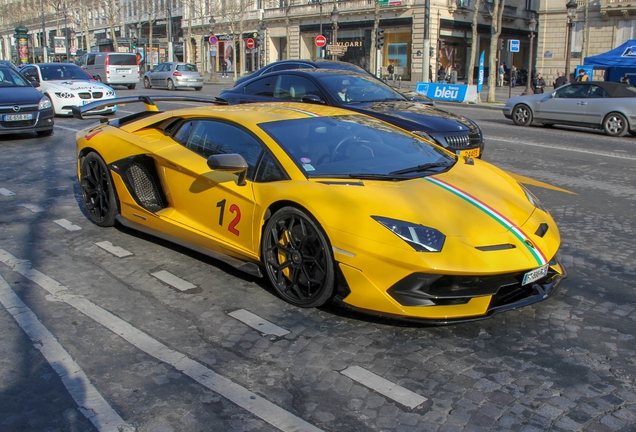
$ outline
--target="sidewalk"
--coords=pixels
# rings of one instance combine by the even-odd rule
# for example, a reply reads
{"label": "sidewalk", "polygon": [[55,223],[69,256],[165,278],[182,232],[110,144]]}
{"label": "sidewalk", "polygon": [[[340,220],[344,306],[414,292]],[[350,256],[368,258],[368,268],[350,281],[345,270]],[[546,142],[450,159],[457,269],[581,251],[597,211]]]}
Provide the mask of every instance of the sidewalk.
{"label": "sidewalk", "polygon": [[[483,85],[480,95],[481,99],[481,103],[477,104],[464,104],[462,105],[470,106],[491,107],[495,109],[500,109],[505,104],[509,97],[519,96],[526,90],[526,86],[517,86],[510,89],[509,87],[497,87],[495,94],[496,102],[492,103],[487,102],[489,88],[488,85]],[[225,87],[233,87],[234,77],[233,73],[229,73],[228,77],[222,77],[219,71],[216,75],[216,81],[210,81],[210,73],[204,73],[205,85],[220,85]],[[414,91],[417,83],[416,81],[398,81],[394,82],[388,81],[388,84],[402,92]],[[458,102],[442,101],[436,101],[437,103],[450,104],[455,104]]]}

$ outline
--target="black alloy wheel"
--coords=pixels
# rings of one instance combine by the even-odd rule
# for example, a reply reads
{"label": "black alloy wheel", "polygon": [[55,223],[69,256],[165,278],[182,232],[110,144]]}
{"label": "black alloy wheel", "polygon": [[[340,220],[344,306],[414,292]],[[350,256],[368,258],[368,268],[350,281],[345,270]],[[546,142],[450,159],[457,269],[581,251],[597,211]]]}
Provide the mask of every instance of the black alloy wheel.
{"label": "black alloy wheel", "polygon": [[531,109],[526,105],[521,104],[514,107],[512,112],[512,116],[513,122],[517,125],[524,126],[528,126],[532,123],[533,115]]}
{"label": "black alloy wheel", "polygon": [[325,304],[332,298],[334,291],[334,263],[331,247],[324,232],[314,220],[304,212],[294,207],[284,207],[275,213],[268,221],[265,228],[261,248],[262,258],[268,276],[272,284],[280,296],[286,301],[298,307],[317,307]]}
{"label": "black alloy wheel", "polygon": [[111,177],[106,165],[97,153],[91,152],[82,159],[80,169],[80,184],[83,201],[89,217],[92,222],[99,226],[106,227],[113,226],[118,212],[118,207]]}

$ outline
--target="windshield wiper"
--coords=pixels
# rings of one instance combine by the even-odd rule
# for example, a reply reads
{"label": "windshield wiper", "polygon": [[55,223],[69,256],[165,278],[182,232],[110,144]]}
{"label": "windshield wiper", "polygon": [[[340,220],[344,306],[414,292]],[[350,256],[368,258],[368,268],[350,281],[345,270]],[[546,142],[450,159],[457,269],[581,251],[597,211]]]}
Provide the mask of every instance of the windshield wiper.
{"label": "windshield wiper", "polygon": [[395,171],[389,173],[389,175],[400,175],[418,172],[426,171],[432,168],[441,167],[447,167],[452,165],[452,163],[444,162],[438,162],[434,163],[429,163],[420,165],[413,167]]}

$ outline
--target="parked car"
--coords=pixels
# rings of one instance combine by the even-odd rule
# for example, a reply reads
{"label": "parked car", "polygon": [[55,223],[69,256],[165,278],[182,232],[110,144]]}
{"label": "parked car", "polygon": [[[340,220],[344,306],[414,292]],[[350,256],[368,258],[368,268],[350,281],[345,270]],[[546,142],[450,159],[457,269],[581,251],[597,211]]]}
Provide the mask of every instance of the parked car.
{"label": "parked car", "polygon": [[175,90],[181,88],[193,88],[196,90],[201,90],[203,86],[203,76],[197,69],[196,65],[182,62],[163,62],[144,74],[143,81],[144,87],[147,89],[154,87],[164,87],[170,90]]}
{"label": "parked car", "polygon": [[600,81],[588,81],[567,84],[548,93],[509,98],[503,110],[504,116],[520,126],[528,126],[534,123],[538,123],[548,126],[558,124],[588,127],[604,130],[607,135],[614,136],[623,136],[628,133],[636,136],[636,89],[628,84]]}
{"label": "parked car", "polygon": [[250,102],[281,101],[293,101],[320,104],[344,108],[375,117],[410,131],[419,133],[442,147],[466,156],[481,157],[485,145],[481,130],[473,121],[461,116],[438,108],[429,104],[410,99],[384,83],[366,73],[325,69],[302,69],[272,72],[252,79],[231,89],[221,90],[220,98],[231,104]]}
{"label": "parked car", "polygon": [[[532,194],[504,171],[478,159],[459,157],[418,136],[366,115],[319,104],[275,103],[214,106],[217,100],[180,96],[132,96],[116,100],[128,107],[135,102],[146,107],[128,116],[91,126],[77,133],[77,172],[84,214],[97,226],[108,227],[118,223],[209,255],[253,276],[267,277],[275,293],[296,307],[316,307],[335,301],[357,310],[442,324],[490,318],[497,313],[546,300],[566,276],[557,254],[561,241],[558,227],[548,212]],[[188,108],[159,110],[155,101],[195,101]],[[104,103],[99,102],[73,109],[76,118]]]}
{"label": "parked car", "polygon": [[[71,108],[75,106],[81,106],[96,101],[115,98],[116,94],[112,88],[95,80],[83,69],[72,63],[43,63],[26,65],[20,71],[29,81],[39,83],[38,90],[48,96],[52,103],[56,115],[72,115]],[[113,114],[117,109],[116,105],[112,104],[90,114]]]}
{"label": "parked car", "polygon": [[285,70],[298,69],[328,69],[350,71],[362,73],[369,73],[364,69],[354,64],[348,62],[322,59],[315,60],[283,60],[271,63],[259,69],[251,74],[240,77],[234,82],[234,87],[256,77],[273,72]]}
{"label": "parked car", "polygon": [[128,89],[134,89],[140,80],[139,60],[135,53],[103,52],[88,52],[80,57],[78,64],[81,68],[86,70],[95,79],[108,85],[120,85],[128,87]]}
{"label": "parked car", "polygon": [[13,63],[11,61],[5,60],[0,60],[0,66],[3,66],[11,68],[15,70],[19,70],[17,66]]}
{"label": "parked car", "polygon": [[52,135],[54,123],[54,114],[52,104],[49,98],[41,93],[35,88],[38,84],[29,82],[14,68],[0,65],[0,134],[12,134],[34,132],[42,136]]}

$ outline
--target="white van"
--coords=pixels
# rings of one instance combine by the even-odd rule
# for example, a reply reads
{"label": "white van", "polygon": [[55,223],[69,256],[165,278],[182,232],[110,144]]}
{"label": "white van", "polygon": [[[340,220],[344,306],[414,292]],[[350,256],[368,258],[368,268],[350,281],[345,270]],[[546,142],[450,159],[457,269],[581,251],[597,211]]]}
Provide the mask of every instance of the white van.
{"label": "white van", "polygon": [[83,55],[78,61],[78,65],[84,69],[92,76],[99,81],[109,85],[122,85],[126,86],[130,89],[134,89],[136,85],[140,80],[140,74],[138,61],[136,53],[98,52],[90,52]]}

